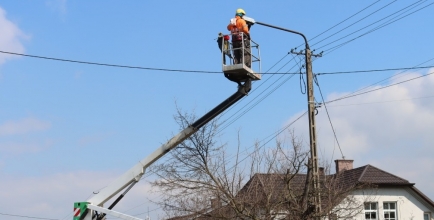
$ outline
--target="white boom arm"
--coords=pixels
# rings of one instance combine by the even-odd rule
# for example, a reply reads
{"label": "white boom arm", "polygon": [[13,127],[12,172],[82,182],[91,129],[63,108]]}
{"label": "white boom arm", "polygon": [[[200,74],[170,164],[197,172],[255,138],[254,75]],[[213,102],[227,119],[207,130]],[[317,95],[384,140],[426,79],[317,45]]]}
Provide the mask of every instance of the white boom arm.
{"label": "white boom arm", "polygon": [[194,133],[194,128],[188,127],[175,136],[166,143],[157,149],[151,154],[142,160],[137,164],[109,185],[103,189],[97,194],[92,198],[87,201],[90,203],[96,205],[101,205],[118,193],[126,187],[135,181],[139,181],[142,176],[145,172],[145,169],[161,157],[166,153],[170,151],[172,148],[180,143],[192,134]]}
{"label": "white boom arm", "polygon": [[[187,138],[196,132],[196,131],[243,97],[251,90],[251,81],[247,80],[244,85],[239,87],[237,92],[221,103],[191,125],[172,138],[166,143],[161,146],[148,156],[143,159],[137,164],[98,193],[87,201],[88,209],[82,207],[81,214],[77,214],[74,218],[74,220],[90,220],[100,218],[101,220],[104,216],[94,216],[94,210],[108,214],[115,214],[119,216],[119,212],[108,212],[105,210],[111,210],[113,207],[135,183],[139,181],[145,172],[146,168],[148,167],[175,147]],[[130,185],[121,196],[107,209],[104,208],[96,210],[95,207],[102,207],[102,205]],[[124,219],[129,219],[129,217],[129,216]]]}

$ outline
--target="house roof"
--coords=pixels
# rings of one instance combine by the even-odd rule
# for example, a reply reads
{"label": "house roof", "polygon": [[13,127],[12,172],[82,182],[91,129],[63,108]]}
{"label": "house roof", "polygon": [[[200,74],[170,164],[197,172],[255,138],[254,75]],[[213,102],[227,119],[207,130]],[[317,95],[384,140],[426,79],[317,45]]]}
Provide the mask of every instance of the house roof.
{"label": "house roof", "polygon": [[[339,174],[327,175],[327,178],[337,177],[339,182],[344,186],[354,186],[358,184],[373,184],[379,186],[413,186],[415,183],[411,183],[407,180],[382,170],[371,165],[367,165],[353,169],[342,171]],[[250,179],[240,191],[239,194],[243,195],[247,194],[253,190],[257,190],[256,187],[261,185],[261,189],[271,189],[275,192],[284,191],[285,183],[289,175],[284,174],[267,174],[257,173]],[[296,174],[292,176],[291,185],[294,189],[299,189],[303,188],[306,180],[306,174]]]}
{"label": "house roof", "polygon": [[[238,193],[238,195],[248,195],[249,193],[254,191],[257,192],[259,186],[261,190],[265,190],[270,189],[274,191],[276,195],[282,194],[278,191],[284,192],[285,180],[286,174],[270,174],[256,173],[244,186]],[[303,188],[306,180],[306,174],[297,174],[292,176],[291,187],[298,189]]]}
{"label": "house roof", "polygon": [[[373,184],[379,187],[407,187],[422,198],[426,202],[434,208],[434,202],[416,188],[414,183],[411,183],[407,180],[368,164],[364,166],[348,170],[341,171],[340,173],[331,175],[325,175],[325,178],[335,178],[344,186],[352,187],[358,184]],[[303,190],[307,175],[303,174],[288,175],[282,174],[268,174],[258,173],[253,176],[250,179],[238,193],[237,196],[246,199],[259,199],[261,198],[260,194],[271,194],[266,191],[271,191],[274,199],[279,200],[281,196],[283,196],[287,186],[286,181],[288,181],[288,177],[292,178],[290,182],[290,187]],[[227,207],[224,206],[216,210],[211,211],[216,212],[228,213]],[[295,190],[296,193],[301,195],[302,190]]]}
{"label": "house roof", "polygon": [[[381,187],[407,187],[422,198],[426,202],[434,208],[434,202],[415,187],[414,186],[415,184],[410,182],[407,180],[368,164],[364,166],[348,170],[342,171],[338,174],[326,175],[326,178],[330,178],[337,177],[338,181],[344,186],[352,187],[358,184],[372,184]],[[277,197],[284,195],[285,190],[285,174],[267,174],[257,173],[251,178],[239,192],[238,195],[245,196],[252,192],[255,192],[257,197],[258,188],[256,186],[260,186],[260,190],[267,194],[264,190],[272,190],[274,199],[280,199]],[[295,174],[289,185],[295,189],[302,189],[304,186],[307,174]],[[302,194],[301,190],[297,192]]]}
{"label": "house roof", "polygon": [[343,182],[352,184],[359,183],[365,183],[374,184],[379,186],[386,185],[392,185],[411,186],[415,183],[411,183],[407,180],[387,172],[368,164],[364,166],[349,170],[346,170],[338,174]]}
{"label": "house roof", "polygon": [[416,183],[411,183],[407,180],[387,172],[369,164],[364,166],[342,172],[341,178],[344,178],[344,182],[349,183],[366,183],[378,185],[379,187],[392,186],[408,186],[410,190],[411,190],[422,198],[426,202],[434,208],[434,202],[414,186]]}
{"label": "house roof", "polygon": [[415,187],[413,185],[411,188],[413,191],[414,192],[420,196],[421,198],[432,206],[434,207],[434,201],[429,198],[419,190]]}

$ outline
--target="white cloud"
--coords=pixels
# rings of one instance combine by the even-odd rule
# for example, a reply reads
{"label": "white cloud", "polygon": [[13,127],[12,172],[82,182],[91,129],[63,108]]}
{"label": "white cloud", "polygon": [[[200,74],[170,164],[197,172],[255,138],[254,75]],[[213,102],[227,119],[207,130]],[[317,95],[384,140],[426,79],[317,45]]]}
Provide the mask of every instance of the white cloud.
{"label": "white cloud", "polygon": [[51,123],[46,121],[41,120],[36,118],[29,117],[18,120],[12,121],[7,121],[0,125],[0,137],[3,137],[0,140],[0,152],[4,154],[13,154],[32,153],[41,151],[48,148],[53,145],[54,141],[50,139],[44,138],[36,138],[31,136],[33,133],[45,131],[51,128]]}
{"label": "white cloud", "polygon": [[[432,89],[434,85],[434,75],[425,77],[410,81],[383,89],[335,102],[328,105],[329,114],[337,135],[338,140],[346,159],[354,159],[355,167],[370,164],[415,183],[417,187],[434,200],[434,190],[428,184],[434,182],[434,163],[431,158],[434,153],[432,130],[434,132],[434,93]],[[333,134],[324,106],[316,117],[319,157],[324,160],[340,159],[341,155]],[[298,135],[308,137],[307,116],[296,124],[295,130]],[[389,85],[413,78],[422,76],[418,73],[411,73],[400,77],[396,77],[389,81]],[[326,100],[332,100],[347,94],[335,93],[328,96]],[[381,88],[378,86],[370,89]],[[296,118],[295,115],[290,121]],[[434,71],[430,69],[429,73]]]}
{"label": "white cloud", "polygon": [[9,121],[5,122],[2,124],[0,124],[0,136],[4,136],[22,134],[26,134],[32,132],[43,131],[48,129],[52,126],[50,122],[40,120],[36,118],[25,118],[20,120],[14,121]]}
{"label": "white cloud", "polygon": [[[9,52],[20,53],[24,53],[24,47],[21,42],[22,38],[23,39],[29,38],[12,22],[6,18],[6,11],[0,7],[0,48],[5,51]],[[0,53],[0,65],[4,63],[8,59],[15,58],[18,56],[8,54]]]}

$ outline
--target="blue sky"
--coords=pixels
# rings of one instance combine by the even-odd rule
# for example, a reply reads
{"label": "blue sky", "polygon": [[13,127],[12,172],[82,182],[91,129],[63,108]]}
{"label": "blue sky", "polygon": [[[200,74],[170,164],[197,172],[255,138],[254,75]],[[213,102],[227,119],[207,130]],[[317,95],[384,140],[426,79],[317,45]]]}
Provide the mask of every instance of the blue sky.
{"label": "blue sky", "polygon": [[[227,80],[222,74],[155,71],[80,64],[18,56],[0,53],[0,183],[1,191],[0,213],[6,213],[69,220],[73,202],[82,201],[150,153],[179,130],[173,119],[177,107],[202,115],[236,91],[236,84]],[[434,17],[432,1],[312,1],[227,1],[85,1],[50,0],[42,1],[10,1],[0,2],[0,51],[81,61],[131,66],[188,70],[221,71],[220,54],[215,40],[218,33],[224,31],[236,8],[243,8],[248,16],[262,22],[298,31],[305,34],[314,53],[324,52],[324,56],[313,61],[313,72],[318,73],[423,66],[434,66],[433,52]],[[370,164],[416,183],[416,187],[433,199],[434,191],[430,184],[434,181],[433,143],[434,115],[433,91],[434,77],[428,76],[403,83],[399,82],[432,73],[434,69],[418,69],[405,72],[399,70],[378,72],[321,75],[317,77],[325,100],[332,100],[370,86],[367,90],[379,90],[332,103],[327,107],[343,154],[348,159],[354,159],[355,167]],[[263,74],[263,80],[254,83],[252,93],[222,116],[222,120],[238,117],[237,110],[251,109],[223,130],[221,141],[233,144],[239,130],[245,147],[251,146],[255,140],[261,140],[290,123],[307,109],[307,98],[301,91],[299,77],[288,74]],[[300,58],[287,53],[293,48],[302,49],[302,37],[257,25],[251,28],[252,38],[260,44],[263,72],[297,72]],[[326,163],[342,157],[333,136],[324,106],[317,116],[318,145],[322,162]],[[133,214],[142,213],[156,208],[147,200],[156,197],[148,195],[149,186],[144,180],[118,208]],[[308,141],[307,118],[303,117],[292,126],[297,135]],[[155,219],[163,214],[157,209],[150,214]],[[319,88],[315,87],[316,101],[321,102]],[[389,24],[370,33],[364,34],[384,24]],[[348,41],[348,43],[334,50],[332,48]],[[10,219],[1,215],[0,219]]]}

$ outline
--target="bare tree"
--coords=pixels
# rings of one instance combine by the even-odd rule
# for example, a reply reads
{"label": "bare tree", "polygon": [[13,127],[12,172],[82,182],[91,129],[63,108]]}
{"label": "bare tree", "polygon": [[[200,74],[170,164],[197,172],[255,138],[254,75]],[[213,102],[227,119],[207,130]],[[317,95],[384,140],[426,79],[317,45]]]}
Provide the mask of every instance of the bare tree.
{"label": "bare tree", "polygon": [[[242,143],[238,143],[237,152],[233,155],[229,155],[226,144],[218,144],[218,121],[214,120],[206,125],[172,151],[170,159],[153,167],[152,171],[158,175],[158,180],[152,183],[154,187],[162,195],[162,199],[159,203],[169,215],[175,219],[309,219],[316,217],[341,218],[350,218],[360,213],[363,209],[363,201],[358,200],[351,196],[351,192],[358,189],[362,189],[367,186],[347,181],[340,175],[327,175],[324,171],[320,172],[321,186],[318,193],[311,190],[312,179],[310,172],[309,152],[303,146],[303,142],[296,137],[292,131],[287,139],[277,140],[274,147],[263,147],[257,142],[252,153],[240,152]],[[182,113],[179,109],[175,118],[181,129],[186,128],[195,118],[193,114]],[[312,202],[317,193],[321,194],[321,213],[314,212]]]}

